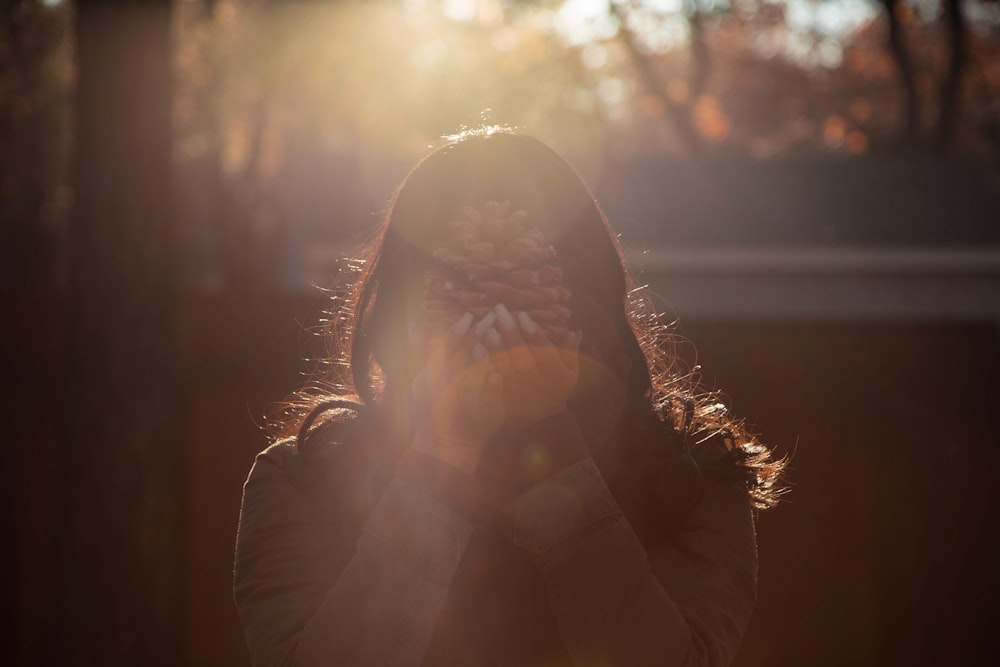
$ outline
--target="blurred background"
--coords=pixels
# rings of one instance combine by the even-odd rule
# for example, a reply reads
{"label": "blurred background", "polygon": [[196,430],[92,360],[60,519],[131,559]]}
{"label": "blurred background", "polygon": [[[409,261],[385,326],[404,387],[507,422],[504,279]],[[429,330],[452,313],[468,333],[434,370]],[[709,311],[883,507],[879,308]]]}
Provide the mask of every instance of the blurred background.
{"label": "blurred background", "polygon": [[279,2],[275,0],[13,0],[0,3],[0,302],[3,309],[2,402],[8,437],[0,486],[9,519],[3,644],[18,665],[245,665],[249,663],[230,596],[232,555],[242,482],[265,438],[260,428],[267,408],[300,385],[322,345],[313,334],[342,259],[370,234],[395,184],[443,136],[484,123],[511,124],[563,152],[591,184],[641,274],[691,343],[680,352],[762,437],[792,457],[788,501],[760,518],[760,602],[736,665],[992,665],[1000,651],[997,605],[1000,359],[1000,3],[994,0],[414,0]]}

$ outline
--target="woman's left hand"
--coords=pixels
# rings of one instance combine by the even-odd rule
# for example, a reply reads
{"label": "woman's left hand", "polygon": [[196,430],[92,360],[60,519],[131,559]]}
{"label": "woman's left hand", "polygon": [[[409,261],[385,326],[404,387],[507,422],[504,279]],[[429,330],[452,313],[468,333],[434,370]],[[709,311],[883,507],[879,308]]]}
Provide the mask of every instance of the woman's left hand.
{"label": "woman's left hand", "polygon": [[582,332],[574,332],[563,345],[555,344],[535,321],[523,310],[512,315],[502,302],[495,307],[496,326],[487,330],[482,336],[496,370],[502,378],[503,398],[507,426],[515,428],[537,421],[566,410],[569,396],[575,387],[579,376],[579,348]]}
{"label": "woman's left hand", "polygon": [[494,368],[484,345],[476,339],[485,328],[492,325],[494,318],[491,313],[472,328],[473,315],[466,312],[449,331],[422,345],[417,337],[412,338],[415,352],[426,356],[425,365],[413,380],[410,400],[416,411],[416,427],[411,447],[472,474],[480,458],[483,445],[502,428],[505,419],[501,384],[502,380]]}

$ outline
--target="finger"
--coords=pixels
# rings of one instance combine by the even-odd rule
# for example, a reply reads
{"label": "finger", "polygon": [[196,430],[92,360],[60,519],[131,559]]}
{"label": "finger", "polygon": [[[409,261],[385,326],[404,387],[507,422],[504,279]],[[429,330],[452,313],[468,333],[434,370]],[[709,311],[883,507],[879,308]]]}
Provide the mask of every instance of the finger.
{"label": "finger", "polygon": [[503,385],[502,376],[499,371],[494,368],[489,371],[485,378],[485,382],[481,390],[481,403],[488,405],[501,403],[503,394]]}
{"label": "finger", "polygon": [[503,303],[498,303],[494,308],[496,319],[497,328],[505,334],[512,333],[517,329],[517,324],[512,315]]}
{"label": "finger", "polygon": [[458,397],[469,413],[474,415],[475,409],[481,398],[481,393],[490,373],[494,372],[491,358],[483,343],[477,341],[473,343],[470,355],[470,363],[454,376],[459,392]]}
{"label": "finger", "polygon": [[482,339],[487,331],[492,328],[497,319],[497,315],[495,311],[488,311],[473,328],[476,337]]}
{"label": "finger", "polygon": [[579,350],[583,335],[582,329],[570,334],[565,345],[560,348],[560,356],[565,367],[574,373],[577,373],[579,368],[580,356]]}
{"label": "finger", "polygon": [[452,340],[456,342],[467,336],[474,320],[474,315],[470,312],[465,312],[452,327],[447,334]]}
{"label": "finger", "polygon": [[486,356],[476,364],[464,378],[461,396],[464,415],[473,420],[490,423],[494,423],[503,412],[503,383],[499,372],[493,367],[490,356]]}
{"label": "finger", "polygon": [[516,317],[511,318],[517,324],[506,331],[500,331],[511,362],[511,366],[517,373],[528,374],[538,372],[538,368],[533,354],[529,346],[529,331],[533,334],[537,333],[538,327],[525,312],[519,311]]}
{"label": "finger", "polygon": [[537,340],[539,336],[545,337],[544,333],[538,325],[532,319],[526,311],[518,311],[517,318],[524,336],[527,341]]}
{"label": "finger", "polygon": [[555,346],[540,325],[532,319],[528,313],[520,310],[517,314],[517,319],[524,343],[521,349],[525,356],[529,357],[530,362],[533,366],[535,371],[544,373],[552,371],[550,357],[555,350]]}
{"label": "finger", "polygon": [[467,354],[474,338],[471,328],[474,316],[467,312],[443,335],[432,340],[425,367],[425,371],[433,380],[438,380],[452,371],[454,358],[459,354]]}
{"label": "finger", "polygon": [[501,335],[496,328],[491,328],[486,333],[483,338],[497,371],[502,375],[506,375],[510,376],[514,371],[510,354],[505,346],[503,339]]}
{"label": "finger", "polygon": [[532,332],[527,336],[527,349],[532,356],[539,372],[546,378],[558,377],[565,374],[567,370],[564,366],[560,349],[551,340],[542,328],[532,321],[529,316],[525,315],[525,319],[534,326],[528,329]]}
{"label": "finger", "polygon": [[474,345],[472,351],[472,362],[468,369],[466,380],[471,389],[478,390],[484,385],[489,374],[495,371],[493,360],[489,352],[483,344],[477,341]]}
{"label": "finger", "polygon": [[491,366],[488,352],[485,347],[481,342],[477,341],[472,344],[469,363],[461,370],[456,378],[457,381],[472,387],[478,387],[483,381]]}
{"label": "finger", "polygon": [[521,328],[520,320],[515,318],[506,307],[503,303],[498,303],[494,309],[497,316],[496,327],[500,334],[505,346],[510,350],[516,349],[525,345],[525,338]]}
{"label": "finger", "polygon": [[498,369],[509,377],[513,373],[529,373],[537,371],[534,361],[526,348],[525,340],[518,322],[502,302],[493,307],[496,314],[496,329],[502,342],[504,352],[501,356]]}
{"label": "finger", "polygon": [[487,352],[484,346],[480,343],[485,331],[492,326],[496,318],[495,314],[491,311],[485,315],[473,326],[469,326],[463,323],[461,336],[455,340],[455,345],[447,362],[445,372],[450,375],[460,372],[472,362],[482,359]]}

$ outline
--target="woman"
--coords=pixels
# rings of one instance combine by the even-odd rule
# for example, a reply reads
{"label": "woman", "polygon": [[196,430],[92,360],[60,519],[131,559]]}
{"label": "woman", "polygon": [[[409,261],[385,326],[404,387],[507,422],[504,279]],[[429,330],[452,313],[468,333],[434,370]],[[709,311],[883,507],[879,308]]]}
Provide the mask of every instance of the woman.
{"label": "woman", "polygon": [[691,395],[690,379],[675,370],[663,326],[629,282],[615,236],[585,184],[566,162],[542,144],[518,133],[492,128],[456,137],[421,161],[399,186],[347,301],[338,309],[333,335],[350,378],[327,377],[324,391],[302,393],[283,423],[298,431],[259,454],[245,486],[235,563],[235,598],[254,665],[726,665],[735,654],[755,601],[757,562],[752,510],[773,505],[781,466],[713,401]]}

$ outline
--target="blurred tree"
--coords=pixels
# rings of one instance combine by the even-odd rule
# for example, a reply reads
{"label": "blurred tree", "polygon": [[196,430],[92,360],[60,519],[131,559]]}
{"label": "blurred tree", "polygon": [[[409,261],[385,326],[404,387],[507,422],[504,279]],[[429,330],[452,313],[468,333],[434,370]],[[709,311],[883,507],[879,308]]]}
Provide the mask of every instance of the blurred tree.
{"label": "blurred tree", "polygon": [[957,117],[957,95],[960,83],[967,61],[967,33],[965,15],[962,9],[962,0],[943,0],[949,56],[948,67],[940,87],[939,114],[936,133],[938,145],[947,148],[951,142]]}
{"label": "blurred tree", "polygon": [[[399,152],[419,152],[428,141],[490,107],[498,120],[526,126],[557,144],[586,145],[593,127],[565,120],[590,115],[617,149],[670,154],[709,151],[765,157],[808,152],[858,153],[899,143],[932,145],[978,151],[984,135],[961,120],[991,106],[998,87],[996,67],[989,58],[997,50],[1000,15],[997,0],[609,0],[604,3],[557,0],[512,3],[490,0],[363,3],[282,3],[224,0],[214,3],[209,31],[228,48],[222,61],[203,50],[202,57],[215,82],[229,81],[211,90],[223,155],[234,145],[254,147],[252,125],[267,122],[266,139],[289,147],[288,134],[318,131],[340,146],[392,141]],[[206,21],[181,28],[182,39],[205,33]],[[843,118],[845,142],[839,129],[823,133],[829,119]],[[974,85],[967,73],[973,63],[982,73]],[[294,159],[293,153],[279,151],[279,161]],[[244,66],[238,73],[225,64],[236,61]],[[268,113],[252,112],[263,104]]]}
{"label": "blurred tree", "polygon": [[[636,72],[688,149],[707,139],[732,151],[771,156],[793,153],[814,143],[824,150],[863,152],[877,142],[885,148],[901,144],[912,150],[922,147],[979,152],[992,133],[984,132],[956,132],[960,115],[975,116],[978,110],[994,109],[1000,83],[992,60],[999,46],[1000,6],[995,0],[928,0],[878,0],[886,28],[882,34],[876,6],[849,0],[787,0],[673,3],[674,10],[654,11],[661,3],[609,0],[608,11],[620,24],[619,36],[626,46]],[[762,84],[769,89],[760,115],[771,117],[770,128],[749,125],[741,114]],[[686,22],[686,36],[666,46],[656,46],[660,34],[677,30],[680,17]],[[712,132],[717,123],[699,123],[698,116],[707,110],[729,121],[730,132]],[[888,115],[896,120],[883,127],[864,127],[869,119]],[[846,122],[847,131],[819,132],[833,117],[835,128]],[[969,64],[978,63],[978,86],[969,81]],[[791,144],[779,138],[790,131],[805,140]],[[898,105],[887,92],[901,89],[903,102]],[[780,105],[791,101],[795,113],[783,114]],[[878,62],[886,55],[894,64],[894,72]],[[812,123],[808,131],[795,132],[795,123]],[[854,143],[835,139],[854,132]],[[710,104],[696,104],[703,92]],[[866,84],[878,80],[882,91]],[[759,148],[768,144],[779,144],[768,151]],[[999,146],[986,149],[995,155]]]}
{"label": "blurred tree", "polygon": [[30,0],[0,2],[0,154],[4,155],[0,162],[0,284],[5,288],[25,289],[54,284],[70,201],[69,191],[66,186],[71,82],[69,12],[67,7]]}
{"label": "blurred tree", "polygon": [[629,25],[632,8],[631,3],[619,3],[609,0],[608,7],[610,14],[616,18],[619,25],[618,33],[648,94],[657,99],[680,139],[682,149],[689,155],[695,155],[701,152],[701,139],[695,128],[691,100],[697,99],[702,90],[708,74],[708,50],[705,43],[701,10],[695,0],[688,1],[686,16],[690,33],[692,70],[688,76],[687,93],[677,102],[667,94],[667,82],[661,80],[650,54],[643,50],[639,44],[635,32]]}
{"label": "blurred tree", "polygon": [[904,92],[905,102],[905,136],[907,143],[912,144],[916,143],[919,132],[919,119],[918,98],[914,78],[913,64],[903,34],[903,26],[899,15],[901,11],[902,3],[898,0],[881,0],[884,6],[888,27],[888,44],[896,63],[899,80]]}
{"label": "blurred tree", "polygon": [[[979,158],[995,169],[1000,146],[1000,1],[992,0],[410,0],[297,2],[266,0],[188,0],[174,3],[172,64],[175,75],[173,154],[186,209],[178,220],[185,285],[262,288],[288,279],[281,267],[321,225],[360,235],[398,172],[441,135],[478,121],[485,108],[491,120],[526,128],[595,171],[606,155],[675,158],[686,154],[761,159],[939,150]],[[0,140],[7,156],[0,169],[3,260],[0,278],[7,287],[64,279],[65,231],[72,196],[64,174],[69,149],[72,46],[66,1],[21,0],[4,4],[0,40]],[[321,171],[356,175],[338,187],[358,195],[348,210],[319,211],[302,185],[315,189]]]}
{"label": "blurred tree", "polygon": [[77,47],[76,134],[73,171],[76,194],[70,245],[68,376],[57,486],[60,512],[54,532],[54,575],[48,599],[53,616],[37,628],[35,654],[43,664],[106,665],[175,665],[183,663],[180,629],[180,513],[184,500],[176,422],[170,146],[171,58],[170,1],[82,0],[76,3],[74,27]]}
{"label": "blurred tree", "polygon": [[597,174],[606,159],[703,157],[770,159],[942,150],[978,157],[995,166],[1000,108],[1000,3],[995,0],[605,0],[446,0],[286,3],[269,0],[193,0],[178,5],[177,94],[175,105],[177,166],[190,188],[216,192],[212,212],[182,216],[188,246],[210,248],[225,285],[268,285],[282,280],[273,269],[290,263],[289,253],[302,252],[303,239],[357,239],[370,225],[372,209],[388,194],[389,182],[441,135],[478,121],[485,108],[490,120],[528,129]]}

